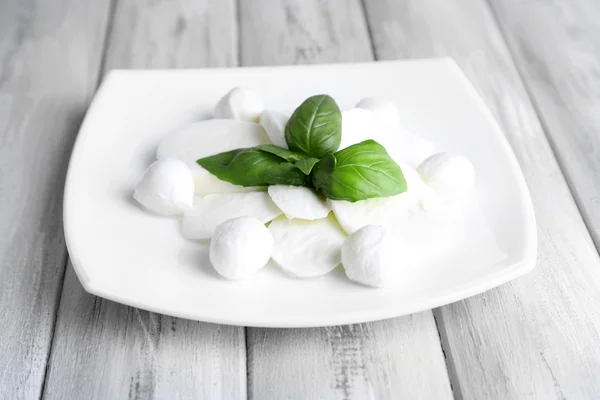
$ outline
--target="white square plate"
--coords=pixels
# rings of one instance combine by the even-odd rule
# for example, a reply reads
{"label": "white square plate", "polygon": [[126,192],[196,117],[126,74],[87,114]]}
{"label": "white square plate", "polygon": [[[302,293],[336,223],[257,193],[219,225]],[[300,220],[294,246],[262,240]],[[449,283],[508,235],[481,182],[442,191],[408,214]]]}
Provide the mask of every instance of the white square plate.
{"label": "white square plate", "polygon": [[[64,211],[65,234],[71,259],[81,283],[88,292],[125,304],[169,315],[217,323],[271,327],[309,327],[364,322],[409,314],[463,299],[504,283],[531,270],[535,264],[537,244],[535,220],[530,197],[518,164],[498,125],[461,71],[451,59],[437,59],[357,64],[225,69],[146,71],[113,71],[106,78],[94,100],[79,134],[70,163],[65,192]],[[397,103],[405,127],[434,142],[439,149],[456,152],[470,158],[477,172],[475,195],[479,205],[467,223],[470,237],[446,255],[443,261],[419,270],[408,285],[395,285],[382,289],[372,289],[349,282],[340,268],[321,278],[309,280],[290,279],[271,264],[247,281],[232,282],[221,279],[211,268],[206,244],[187,241],[180,236],[178,220],[155,217],[144,212],[131,198],[132,190],[147,166],[153,161],[157,143],[170,132],[194,121],[210,117],[216,101],[234,85],[257,89],[270,109],[293,109],[311,94],[326,93],[334,97],[342,109],[351,108],[361,97],[376,95],[387,97]]]}

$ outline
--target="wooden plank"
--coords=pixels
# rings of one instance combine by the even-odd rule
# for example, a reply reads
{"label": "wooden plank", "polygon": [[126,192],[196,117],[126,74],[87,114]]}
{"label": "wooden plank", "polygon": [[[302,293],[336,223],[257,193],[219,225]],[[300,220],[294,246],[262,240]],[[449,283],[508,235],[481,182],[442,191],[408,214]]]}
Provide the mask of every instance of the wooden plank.
{"label": "wooden plank", "polygon": [[13,399],[38,398],[41,392],[65,267],[66,255],[62,227],[62,193],[68,157],[82,116],[96,86],[109,6],[108,0],[68,0],[56,2],[7,0],[0,3],[0,312],[3,327],[0,331],[0,398]]}
{"label": "wooden plank", "polygon": [[600,248],[600,187],[599,183],[600,160],[600,83],[600,2],[593,0],[574,0],[567,2],[551,2],[532,0],[525,2],[512,0],[508,1],[495,1],[491,3],[525,83],[558,159],[597,248]]}
{"label": "wooden plank", "polygon": [[451,391],[440,346],[438,334],[432,315],[429,311],[405,317],[371,323],[308,329],[264,329],[248,328],[247,340],[248,348],[248,393],[250,398],[256,399],[271,398],[302,399],[311,398],[330,399],[410,399],[414,398],[435,399],[452,398]]}
{"label": "wooden plank", "polygon": [[[389,0],[373,1],[365,4],[377,56],[383,60],[407,57],[452,56],[457,60],[502,126],[518,158],[529,185],[538,220],[539,252],[537,269],[528,275],[482,295],[435,310],[449,367],[455,395],[460,398],[476,399],[541,398],[600,398],[600,382],[597,378],[600,370],[600,260],[565,182],[487,3],[479,0],[464,0],[458,8],[455,3],[442,0],[407,0],[400,2]],[[524,31],[539,22],[537,12],[523,18]]]}
{"label": "wooden plank", "polygon": [[237,64],[237,24],[234,0],[193,0],[159,1],[146,0],[133,2],[125,0],[118,0],[114,24],[111,32],[109,53],[106,62],[105,70],[120,68],[172,68],[217,67],[233,66]]}
{"label": "wooden plank", "polygon": [[[295,399],[316,398],[427,398],[444,399],[452,396],[435,322],[430,311],[407,317],[374,323],[337,327],[309,329],[247,329],[248,362],[248,396],[255,399],[280,398]],[[369,61],[373,57],[362,10],[358,1],[351,0],[335,1],[288,1],[262,0],[240,3],[241,60],[244,65],[314,63],[328,62]]]}
{"label": "wooden plank", "polygon": [[246,398],[244,333],[242,328],[202,323],[156,314],[125,306],[93,296],[84,292],[72,268],[68,266],[44,397],[48,399],[73,399],[218,398]]}
{"label": "wooden plank", "polygon": [[[60,306],[45,393],[47,399],[86,399],[199,398],[203,399],[218,398],[234,399],[246,397],[245,342],[243,328],[201,323],[155,314],[118,304],[87,294],[78,281],[73,270],[69,265]],[[233,2],[220,0],[155,2],[156,1],[122,1],[117,3],[105,64],[111,68],[227,66],[235,62],[237,57],[235,10]]]}
{"label": "wooden plank", "polygon": [[265,0],[242,1],[240,5],[241,61],[243,65],[280,65],[318,63],[371,61],[373,57],[363,12],[358,0],[301,1]]}

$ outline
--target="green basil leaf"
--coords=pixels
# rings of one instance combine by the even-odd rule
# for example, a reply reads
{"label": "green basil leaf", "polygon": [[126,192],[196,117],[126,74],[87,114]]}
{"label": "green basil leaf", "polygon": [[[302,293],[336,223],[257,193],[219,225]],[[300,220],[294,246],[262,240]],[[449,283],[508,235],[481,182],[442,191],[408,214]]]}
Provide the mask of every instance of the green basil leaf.
{"label": "green basil leaf", "polygon": [[319,163],[319,159],[312,157],[308,157],[310,158],[303,159],[298,161],[293,165],[297,168],[301,170],[304,174],[309,175],[311,172],[314,166],[318,161]]}
{"label": "green basil leaf", "polygon": [[246,186],[264,186],[280,184],[299,186],[309,186],[309,178],[305,175],[291,163],[286,161],[275,155],[261,150],[257,148],[242,148],[199,159],[197,163],[219,179],[229,182],[235,185]]}
{"label": "green basil leaf", "polygon": [[328,155],[319,161],[315,166],[312,173],[312,180],[314,187],[327,197],[334,200],[344,200],[352,202],[371,198],[392,196],[405,192],[407,188],[406,182],[400,167],[387,153],[384,147],[373,140],[367,140],[348,147],[332,155]]}
{"label": "green basil leaf", "polygon": [[310,177],[304,174],[292,164],[288,162],[283,162],[276,166],[259,172],[259,177],[268,185],[281,185],[304,186],[310,187]]}
{"label": "green basil leaf", "polygon": [[314,187],[319,191],[323,192],[323,195],[330,191],[328,189],[331,185],[331,176],[336,167],[337,161],[336,157],[331,153],[320,160],[314,167],[312,171],[312,182]]}
{"label": "green basil leaf", "polygon": [[294,112],[287,123],[285,129],[285,138],[290,150],[311,157],[320,158],[328,154],[334,153],[338,149],[341,142],[341,127],[342,121],[341,112],[338,106],[330,96],[326,95],[317,95],[309,98],[302,103]]}
{"label": "green basil leaf", "polygon": [[255,147],[255,148],[277,156],[281,158],[294,164],[294,166],[302,171],[305,175],[309,175],[312,169],[319,159],[312,157],[304,158],[300,155],[284,148],[279,147],[271,144],[262,145]]}
{"label": "green basil leaf", "polygon": [[301,160],[304,158],[298,154],[284,148],[270,144],[261,145],[254,148],[277,156],[287,161],[292,162],[296,162]]}

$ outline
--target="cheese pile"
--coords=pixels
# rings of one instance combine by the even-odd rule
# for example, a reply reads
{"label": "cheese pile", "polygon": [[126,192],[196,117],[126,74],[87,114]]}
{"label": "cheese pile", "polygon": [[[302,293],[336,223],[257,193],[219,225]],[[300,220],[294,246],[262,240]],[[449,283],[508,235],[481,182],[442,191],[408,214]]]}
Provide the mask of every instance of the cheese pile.
{"label": "cheese pile", "polygon": [[215,119],[198,122],[168,136],[157,147],[157,161],[148,168],[134,192],[134,198],[150,212],[164,216],[182,215],[181,232],[188,239],[211,239],[210,259],[216,271],[227,279],[247,278],[266,265],[270,258],[290,276],[306,278],[321,276],[342,264],[349,279],[365,285],[379,287],[389,282],[392,270],[402,268],[400,258],[395,256],[394,233],[400,227],[406,227],[411,218],[429,211],[469,190],[474,185],[474,169],[466,158],[450,153],[436,153],[434,145],[402,128],[399,112],[393,102],[373,97],[362,99],[356,107],[342,112],[342,142],[340,149],[367,139],[373,139],[384,145],[389,154],[401,167],[409,189],[400,195],[354,202],[327,200],[310,188],[293,186],[277,185],[267,188],[237,186],[218,179],[195,162],[200,158],[239,148],[270,144],[286,147],[284,129],[290,114],[266,109],[259,95],[247,89],[233,88],[216,104]]}

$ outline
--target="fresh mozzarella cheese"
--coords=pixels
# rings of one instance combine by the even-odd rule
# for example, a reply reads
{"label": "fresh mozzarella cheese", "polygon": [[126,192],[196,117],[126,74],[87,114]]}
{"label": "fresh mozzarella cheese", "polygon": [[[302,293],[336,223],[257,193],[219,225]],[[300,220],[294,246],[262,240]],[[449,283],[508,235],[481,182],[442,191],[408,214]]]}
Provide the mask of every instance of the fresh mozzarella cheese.
{"label": "fresh mozzarella cheese", "polygon": [[325,200],[321,197],[313,190],[305,187],[282,185],[273,185],[268,188],[268,193],[275,204],[281,209],[288,219],[298,218],[299,219],[312,220],[326,218],[331,208],[326,204]]}
{"label": "fresh mozzarella cheese", "polygon": [[290,117],[289,114],[275,111],[270,111],[264,110],[260,117],[260,123],[264,128],[272,143],[277,146],[287,149],[288,147],[285,138],[285,127]]}
{"label": "fresh mozzarella cheese", "polygon": [[396,123],[389,121],[394,118],[385,114],[391,111],[374,111],[370,109],[360,108],[356,107],[342,112],[342,138],[340,148],[341,149],[368,139],[372,139],[383,145],[390,156],[398,163],[403,162],[415,167],[435,152],[435,146],[430,142],[402,128]]}
{"label": "fresh mozzarella cheese", "polygon": [[210,244],[209,256],[211,263],[217,272],[225,278],[234,280],[247,278],[266,265],[270,258],[274,243],[273,238],[263,223],[254,217],[238,217],[226,221],[217,226]]}
{"label": "fresh mozzarella cheese", "polygon": [[353,108],[342,112],[342,134],[341,143],[339,149],[343,149],[349,146],[368,139],[372,139],[376,140],[377,132],[375,129],[375,120],[374,115],[371,111],[360,108]]}
{"label": "fresh mozzarella cheese", "polygon": [[435,151],[435,146],[430,141],[418,136],[413,133],[402,128],[398,128],[392,129],[382,129],[378,140],[386,149],[389,155],[398,163],[403,162],[415,168],[424,160],[431,156]]}
{"label": "fresh mozzarella cheese", "polygon": [[354,202],[354,203],[336,200],[329,202],[336,217],[344,231],[350,234],[367,225],[387,225],[401,224],[413,214],[419,212],[419,206],[418,202],[411,193],[407,192],[395,196],[376,198]]}
{"label": "fresh mozzarella cheese", "polygon": [[146,171],[142,179],[136,187],[133,196],[140,204],[153,213],[164,216],[181,214],[186,210],[192,207],[194,195],[194,183],[192,174],[184,162],[173,158],[167,158],[154,162]]}
{"label": "fresh mozzarella cheese", "polygon": [[251,147],[270,143],[268,136],[262,127],[258,123],[232,120],[215,119],[195,123],[179,131],[173,133],[161,141],[157,150],[158,159],[171,158],[176,158],[186,163],[194,175],[195,190],[196,194],[201,195],[213,193],[230,193],[256,191],[258,188],[251,188],[234,185],[228,182],[222,181],[195,163],[198,159],[238,148]]}
{"label": "fresh mozzarella cheese", "polygon": [[[350,235],[364,226],[371,225],[392,226],[404,223],[413,216],[423,212],[423,201],[424,185],[415,170],[405,165],[401,166],[407,185],[407,191],[395,196],[375,198],[352,203],[347,201],[331,200],[328,201],[342,228]],[[432,204],[430,193],[425,192],[428,205]]]}
{"label": "fresh mozzarella cheese", "polygon": [[371,111],[379,122],[387,125],[392,128],[400,127],[400,118],[398,110],[394,103],[382,97],[365,97],[355,106],[358,108]]}
{"label": "fresh mozzarella cheese", "polygon": [[390,282],[392,276],[397,263],[398,257],[394,257],[394,248],[395,244],[382,226],[368,225],[351,234],[345,241],[342,247],[341,257],[345,272],[349,279],[368,286],[381,287]]}
{"label": "fresh mozzarella cheese", "polygon": [[215,118],[234,119],[238,120],[258,122],[264,107],[262,100],[258,94],[251,90],[237,87],[232,89],[216,104],[214,113]]}
{"label": "fresh mozzarella cheese", "polygon": [[460,194],[471,188],[474,184],[475,172],[473,167],[469,160],[464,157],[450,153],[436,153],[421,163],[418,168],[418,172],[423,181],[441,194],[452,197]]}
{"label": "fresh mozzarella cheese", "polygon": [[333,269],[341,263],[341,248],[346,237],[333,216],[331,214],[326,218],[310,221],[295,219],[288,219],[282,216],[272,221],[268,228],[274,239],[272,258],[282,269],[292,276],[305,278],[324,275]]}
{"label": "fresh mozzarella cheese", "polygon": [[185,213],[182,222],[181,230],[184,237],[191,239],[205,239],[211,237],[216,227],[223,222],[232,218],[244,216],[250,216],[256,218],[264,224],[270,221],[282,213],[266,192],[253,192],[248,193],[214,194],[206,196],[202,198],[197,198],[193,208]]}
{"label": "fresh mozzarella cheese", "polygon": [[383,145],[391,157],[397,162],[404,162],[414,167],[433,154],[436,149],[432,143],[414,134],[401,127],[397,108],[392,102],[378,97],[369,97],[360,101],[356,107],[342,112],[342,138],[340,148],[341,149],[368,139],[372,139]]}

